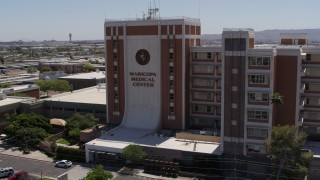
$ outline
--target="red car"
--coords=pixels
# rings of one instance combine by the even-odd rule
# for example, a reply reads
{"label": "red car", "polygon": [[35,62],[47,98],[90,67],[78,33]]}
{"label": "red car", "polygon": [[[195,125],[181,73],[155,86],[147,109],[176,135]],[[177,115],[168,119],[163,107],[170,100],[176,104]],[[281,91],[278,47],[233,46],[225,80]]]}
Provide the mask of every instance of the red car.
{"label": "red car", "polygon": [[25,171],[18,171],[14,173],[14,175],[9,177],[9,180],[27,180],[28,176],[28,173]]}

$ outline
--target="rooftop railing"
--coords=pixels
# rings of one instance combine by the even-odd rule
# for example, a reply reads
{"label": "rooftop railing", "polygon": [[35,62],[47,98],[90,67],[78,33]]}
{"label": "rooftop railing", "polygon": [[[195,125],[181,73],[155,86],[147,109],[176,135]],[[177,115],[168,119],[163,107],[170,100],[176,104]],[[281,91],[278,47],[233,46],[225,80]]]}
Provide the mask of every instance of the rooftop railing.
{"label": "rooftop railing", "polygon": [[177,16],[175,17],[161,17],[147,18],[149,17],[143,18],[130,18],[114,19],[105,19],[105,22],[109,22],[126,21],[151,21],[172,20],[184,20],[194,22],[200,22],[200,19],[188,17],[182,16]]}

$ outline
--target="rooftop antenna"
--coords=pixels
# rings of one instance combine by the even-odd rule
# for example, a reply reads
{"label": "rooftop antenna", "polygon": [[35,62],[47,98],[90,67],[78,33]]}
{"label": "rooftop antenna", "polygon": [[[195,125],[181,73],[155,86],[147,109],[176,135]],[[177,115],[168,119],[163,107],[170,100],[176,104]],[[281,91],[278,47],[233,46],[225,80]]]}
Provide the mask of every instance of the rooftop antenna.
{"label": "rooftop antenna", "polygon": [[148,10],[148,15],[147,19],[151,19],[149,20],[154,19],[158,16],[156,16],[158,11],[159,11],[158,7],[157,9],[155,3],[154,4],[155,7],[153,8],[151,7],[151,3]]}

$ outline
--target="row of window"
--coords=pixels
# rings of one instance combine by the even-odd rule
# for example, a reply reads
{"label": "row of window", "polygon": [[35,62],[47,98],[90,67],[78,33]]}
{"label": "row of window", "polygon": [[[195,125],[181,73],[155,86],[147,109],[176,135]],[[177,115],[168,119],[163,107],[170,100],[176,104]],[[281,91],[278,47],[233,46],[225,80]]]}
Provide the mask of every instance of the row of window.
{"label": "row of window", "polygon": [[192,112],[195,113],[208,113],[212,114],[215,113],[217,115],[221,115],[221,106],[208,105],[202,104],[196,104],[192,105]]}
{"label": "row of window", "polygon": [[251,120],[249,119],[254,120],[268,120],[268,113],[269,115],[268,111],[264,110],[248,110],[248,119]]}
{"label": "row of window", "polygon": [[247,136],[250,137],[266,138],[268,137],[268,129],[262,128],[247,128]]}
{"label": "row of window", "polygon": [[192,73],[195,74],[214,74],[215,70],[219,76],[221,73],[221,66],[207,65],[193,65],[192,68]]}
{"label": "row of window", "polygon": [[216,101],[220,102],[221,100],[221,92],[213,92],[197,91],[192,91],[192,100],[208,101],[214,101],[214,97],[216,97]]}
{"label": "row of window", "polygon": [[[120,111],[119,98],[119,94],[118,87],[119,89],[118,74],[118,56],[117,51],[115,52],[113,52],[113,62],[114,60],[113,69],[113,76],[114,74],[113,83],[114,88],[115,86],[114,91],[114,110],[115,112],[119,112]],[[112,45],[113,49],[117,49],[117,40],[112,40]]]}
{"label": "row of window", "polygon": [[216,89],[221,89],[221,80],[219,79],[213,79],[197,78],[193,78],[192,81],[192,87],[201,87],[214,88],[215,83],[216,85]]}
{"label": "row of window", "polygon": [[193,55],[193,59],[196,60],[213,60],[218,59],[216,60],[221,61],[221,53],[219,52],[211,53],[213,52],[194,52]]}
{"label": "row of window", "polygon": [[269,93],[263,92],[250,92],[249,95],[249,102],[268,102],[269,100]]}
{"label": "row of window", "polygon": [[250,84],[255,84],[268,85],[269,83],[269,75],[249,75],[249,80]]}
{"label": "row of window", "polygon": [[270,57],[249,57],[249,66],[255,66],[266,67],[270,66]]}
{"label": "row of window", "polygon": [[207,118],[199,117],[191,117],[191,124],[194,125],[198,126],[202,126],[217,127],[215,128],[220,129],[221,125],[220,124],[220,119]]}
{"label": "row of window", "polygon": [[[175,96],[173,92],[174,92],[175,78],[175,67],[174,56],[175,56],[173,52],[170,52],[169,55],[169,72],[170,76],[169,81],[169,104],[169,114],[172,115],[175,113]],[[175,42],[172,40],[171,42],[169,39],[169,45],[170,47],[173,47],[173,44],[170,46],[170,42],[171,43]]]}

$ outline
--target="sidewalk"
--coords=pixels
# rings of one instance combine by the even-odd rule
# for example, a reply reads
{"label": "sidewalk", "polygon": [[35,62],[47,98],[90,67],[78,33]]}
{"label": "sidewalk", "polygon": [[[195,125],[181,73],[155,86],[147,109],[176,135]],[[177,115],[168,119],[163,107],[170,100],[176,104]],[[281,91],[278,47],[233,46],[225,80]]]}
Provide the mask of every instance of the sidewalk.
{"label": "sidewalk", "polygon": [[17,148],[19,147],[14,147],[7,144],[4,144],[1,140],[0,143],[0,153],[2,154],[19,157],[31,159],[42,161],[53,162],[53,159],[44,154],[38,150],[30,150],[30,153],[28,154],[22,154],[24,153]]}

